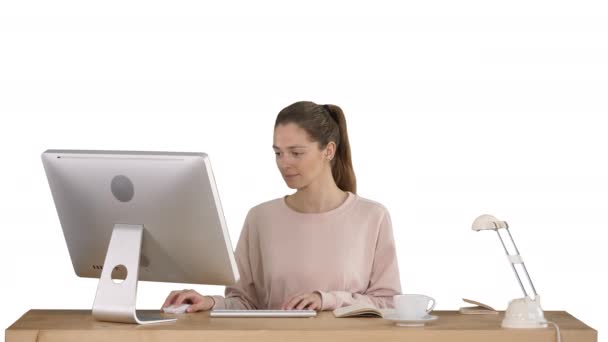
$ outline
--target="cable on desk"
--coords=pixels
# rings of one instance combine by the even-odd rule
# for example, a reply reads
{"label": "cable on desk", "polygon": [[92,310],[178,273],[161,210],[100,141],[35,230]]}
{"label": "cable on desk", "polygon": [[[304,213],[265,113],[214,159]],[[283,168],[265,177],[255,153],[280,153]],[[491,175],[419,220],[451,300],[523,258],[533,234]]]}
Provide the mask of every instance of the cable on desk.
{"label": "cable on desk", "polygon": [[561,335],[559,327],[555,322],[549,321],[547,323],[554,325],[555,329],[556,329],[557,341],[557,342],[561,342]]}

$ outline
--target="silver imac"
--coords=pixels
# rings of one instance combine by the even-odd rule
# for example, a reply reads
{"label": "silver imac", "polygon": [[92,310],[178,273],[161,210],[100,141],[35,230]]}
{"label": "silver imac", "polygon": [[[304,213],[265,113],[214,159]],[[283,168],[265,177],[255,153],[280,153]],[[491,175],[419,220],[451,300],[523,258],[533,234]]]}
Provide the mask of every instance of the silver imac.
{"label": "silver imac", "polygon": [[42,161],[75,272],[80,277],[99,278],[92,314],[96,320],[139,324],[175,321],[160,314],[153,315],[137,313],[135,307],[138,280],[216,285],[231,285],[240,279],[208,155],[201,153],[60,150],[47,150],[42,155]]}

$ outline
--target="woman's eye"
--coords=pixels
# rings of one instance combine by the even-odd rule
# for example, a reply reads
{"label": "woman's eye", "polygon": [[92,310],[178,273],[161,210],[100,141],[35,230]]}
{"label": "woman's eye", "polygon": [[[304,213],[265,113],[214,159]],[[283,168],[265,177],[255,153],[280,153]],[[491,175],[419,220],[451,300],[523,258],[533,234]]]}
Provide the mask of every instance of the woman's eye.
{"label": "woman's eye", "polygon": [[[291,155],[295,157],[298,157],[304,154],[304,152],[290,152]],[[276,157],[282,156],[280,155],[283,153],[279,152],[274,152]]]}

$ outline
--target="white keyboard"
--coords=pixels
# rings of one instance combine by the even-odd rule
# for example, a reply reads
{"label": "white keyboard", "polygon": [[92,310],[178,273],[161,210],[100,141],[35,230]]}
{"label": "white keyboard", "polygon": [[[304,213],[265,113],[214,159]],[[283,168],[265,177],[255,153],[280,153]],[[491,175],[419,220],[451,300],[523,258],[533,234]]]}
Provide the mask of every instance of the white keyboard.
{"label": "white keyboard", "polygon": [[210,311],[210,317],[315,317],[317,313],[315,310],[235,310],[218,309]]}

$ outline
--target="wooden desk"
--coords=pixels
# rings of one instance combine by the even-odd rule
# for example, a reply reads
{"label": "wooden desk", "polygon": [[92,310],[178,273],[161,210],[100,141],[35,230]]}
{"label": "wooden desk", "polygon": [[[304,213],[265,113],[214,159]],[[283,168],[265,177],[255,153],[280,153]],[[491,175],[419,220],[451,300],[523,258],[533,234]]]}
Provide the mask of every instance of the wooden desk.
{"label": "wooden desk", "polygon": [[[397,327],[392,322],[378,318],[335,318],[331,312],[320,312],[318,316],[313,318],[210,318],[208,312],[180,315],[177,322],[143,326],[115,323],[98,322],[93,320],[90,310],[31,310],[5,331],[6,342],[29,341],[45,342],[50,341],[98,341],[102,342],[127,341],[261,341],[266,342],[294,340],[299,341],[342,341],[346,342],[365,341],[426,341],[511,342],[516,341],[529,342],[556,341],[556,333],[553,326],[543,329],[502,329],[500,325],[503,315],[463,315],[453,311],[434,311],[433,314],[439,316],[438,320],[423,327]],[[589,327],[566,312],[560,311],[544,312],[547,320],[556,322],[560,326],[563,342],[585,342],[597,341],[597,331]]]}

